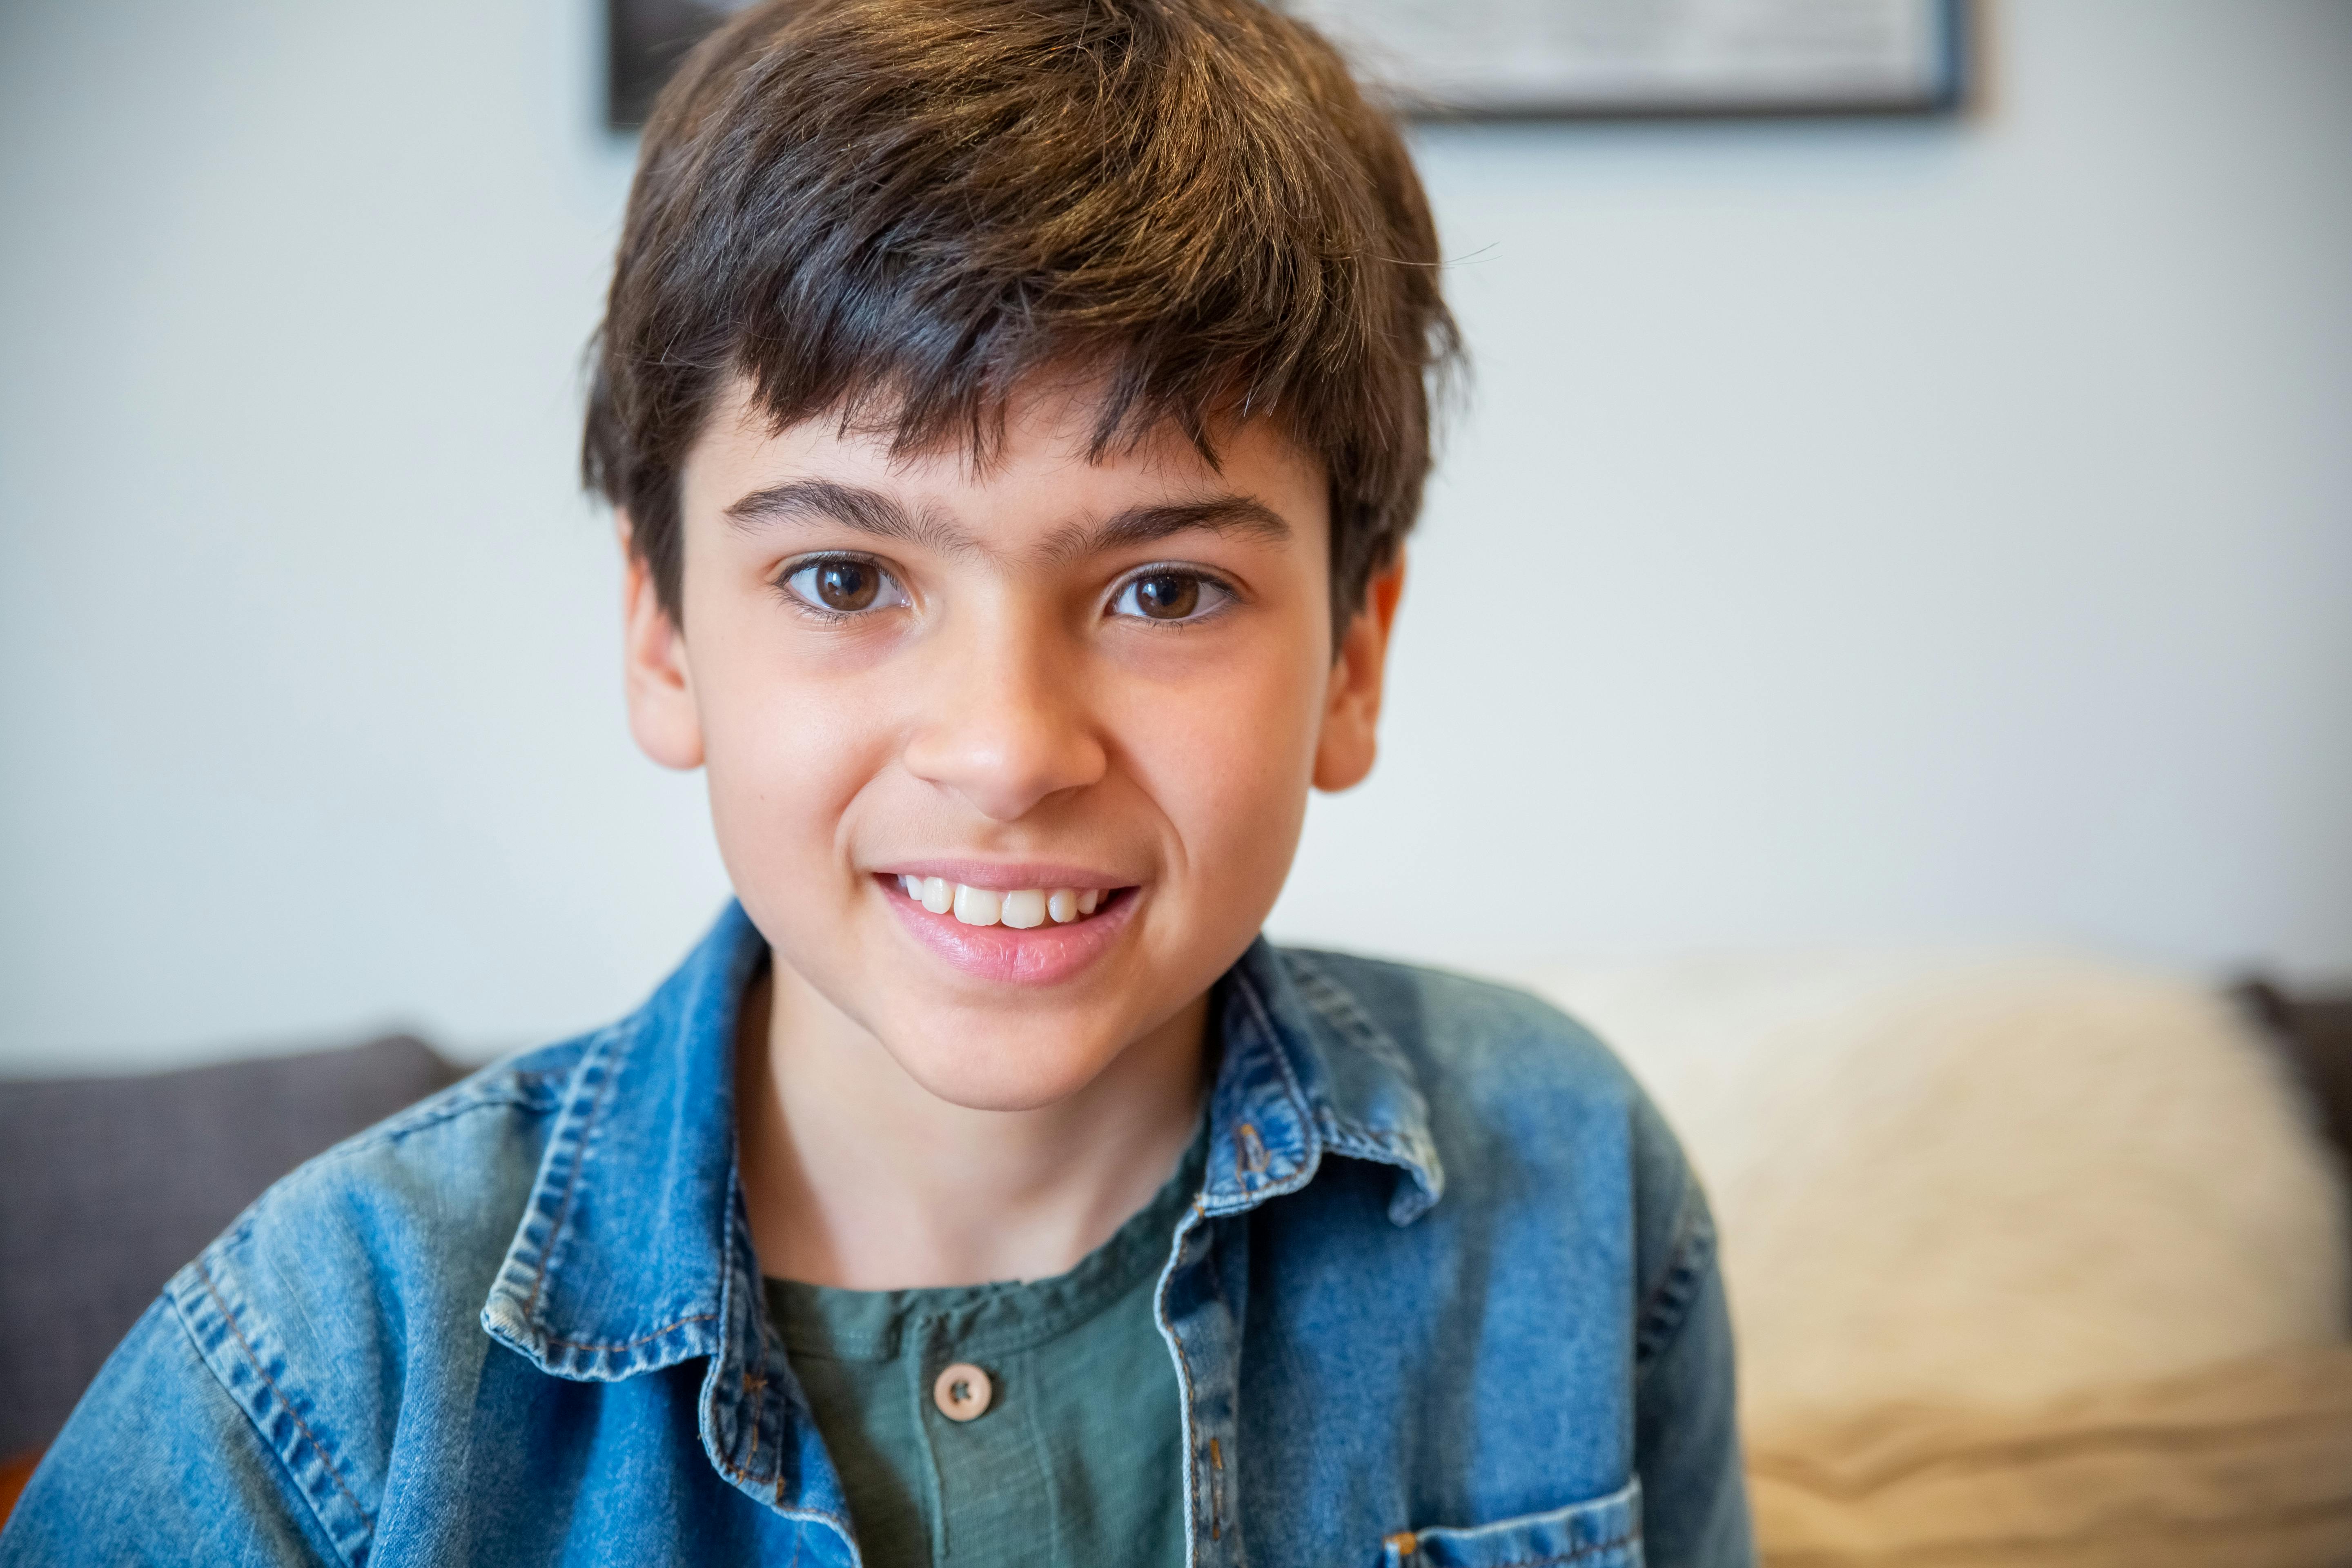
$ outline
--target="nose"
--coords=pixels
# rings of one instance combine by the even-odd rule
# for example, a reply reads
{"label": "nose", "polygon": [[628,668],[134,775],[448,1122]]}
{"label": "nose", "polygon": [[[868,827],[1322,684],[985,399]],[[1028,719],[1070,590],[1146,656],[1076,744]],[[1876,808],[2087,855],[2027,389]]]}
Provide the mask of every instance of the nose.
{"label": "nose", "polygon": [[967,637],[945,638],[934,649],[925,714],[908,737],[901,760],[914,775],[960,796],[992,821],[1013,823],[1052,796],[1097,783],[1105,775],[1108,753],[1087,710],[1076,659],[1048,634],[1025,631],[993,619]]}

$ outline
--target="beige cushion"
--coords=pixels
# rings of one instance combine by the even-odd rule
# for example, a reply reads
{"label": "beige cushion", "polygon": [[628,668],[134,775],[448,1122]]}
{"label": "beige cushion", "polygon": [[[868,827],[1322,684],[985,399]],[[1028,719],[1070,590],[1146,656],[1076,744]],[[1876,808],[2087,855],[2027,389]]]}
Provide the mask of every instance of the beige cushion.
{"label": "beige cushion", "polygon": [[2347,1274],[2344,1193],[2303,1096],[2271,1049],[2204,983],[2063,955],[1961,960],[1913,957],[1805,957],[1555,969],[1524,976],[1609,1038],[1658,1099],[1707,1184],[1720,1220],[1749,1445],[1785,1449],[1782,1434],[1905,1403],[1949,1411],[2034,1412],[2072,1394],[2136,1384],[2273,1351],[2344,1338]]}
{"label": "beige cushion", "polygon": [[2029,1415],[1996,1415],[1895,1407],[1848,1422],[1786,1431],[1748,1453],[1752,1500],[1767,1568],[2336,1568],[2352,1562],[2352,1348],[2282,1352],[2184,1377],[2082,1396]]}

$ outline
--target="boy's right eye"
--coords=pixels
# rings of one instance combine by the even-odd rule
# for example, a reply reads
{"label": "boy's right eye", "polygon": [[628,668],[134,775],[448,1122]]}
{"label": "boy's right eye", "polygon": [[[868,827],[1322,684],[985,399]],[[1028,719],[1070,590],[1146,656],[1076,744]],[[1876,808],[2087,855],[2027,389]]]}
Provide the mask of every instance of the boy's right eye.
{"label": "boy's right eye", "polygon": [[909,603],[904,590],[878,563],[866,557],[830,556],[803,561],[791,567],[779,581],[784,591],[807,609],[827,616],[848,616],[899,606]]}

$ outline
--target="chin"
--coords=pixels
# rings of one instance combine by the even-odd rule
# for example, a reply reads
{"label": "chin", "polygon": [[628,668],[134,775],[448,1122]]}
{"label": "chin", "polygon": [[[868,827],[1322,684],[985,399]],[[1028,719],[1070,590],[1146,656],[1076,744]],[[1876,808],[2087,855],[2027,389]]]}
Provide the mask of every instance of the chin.
{"label": "chin", "polygon": [[1118,1054],[1116,1045],[1097,1042],[1063,1043],[1056,1048],[1042,1048],[1034,1037],[966,1041],[959,1049],[942,1050],[937,1043],[960,1032],[947,1028],[926,1032],[919,1045],[885,1038],[885,1047],[917,1082],[937,1098],[969,1110],[1013,1112],[1038,1110],[1067,1099],[1094,1081]]}

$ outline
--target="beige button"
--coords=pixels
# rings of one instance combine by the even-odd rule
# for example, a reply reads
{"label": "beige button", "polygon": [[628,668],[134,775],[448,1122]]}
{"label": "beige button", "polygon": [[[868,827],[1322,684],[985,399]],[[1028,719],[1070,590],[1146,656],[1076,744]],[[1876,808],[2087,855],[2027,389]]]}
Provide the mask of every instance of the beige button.
{"label": "beige button", "polygon": [[982,1415],[991,1406],[993,1387],[988,1373],[974,1364],[959,1363],[945,1367],[935,1380],[933,1391],[934,1402],[942,1415],[956,1422],[968,1422]]}

